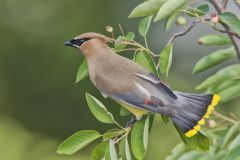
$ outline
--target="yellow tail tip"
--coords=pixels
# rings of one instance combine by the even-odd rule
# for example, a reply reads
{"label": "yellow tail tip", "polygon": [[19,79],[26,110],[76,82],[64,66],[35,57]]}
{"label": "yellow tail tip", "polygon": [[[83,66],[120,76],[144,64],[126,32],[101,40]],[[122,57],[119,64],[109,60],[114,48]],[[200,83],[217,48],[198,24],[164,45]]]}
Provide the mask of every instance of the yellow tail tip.
{"label": "yellow tail tip", "polygon": [[214,106],[215,108],[216,104],[217,106],[220,100],[220,96],[216,94],[214,94],[212,98],[212,100],[207,109],[207,111],[202,118],[202,119],[199,120],[197,124],[198,125],[196,125],[190,130],[185,133],[186,138],[187,137],[191,137],[198,133],[198,132],[201,128],[202,127],[200,126],[205,124],[205,119],[209,118],[210,114],[214,111]]}
{"label": "yellow tail tip", "polygon": [[215,106],[218,104],[221,98],[220,97],[218,94],[214,94],[213,96],[212,103],[211,104]]}

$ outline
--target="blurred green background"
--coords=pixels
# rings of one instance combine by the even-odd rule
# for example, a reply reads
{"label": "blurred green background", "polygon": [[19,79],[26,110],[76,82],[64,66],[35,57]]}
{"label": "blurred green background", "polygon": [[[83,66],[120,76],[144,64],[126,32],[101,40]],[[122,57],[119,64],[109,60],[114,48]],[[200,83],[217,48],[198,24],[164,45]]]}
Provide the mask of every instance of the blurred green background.
{"label": "blurred green background", "polygon": [[[84,129],[97,129],[102,133],[113,126],[101,124],[91,114],[85,102],[85,92],[88,92],[97,97],[106,104],[108,108],[123,125],[128,120],[119,116],[119,109],[115,103],[111,100],[102,98],[87,79],[78,84],[74,84],[76,72],[83,58],[78,51],[64,46],[63,42],[79,34],[90,31],[105,34],[110,36],[105,30],[105,26],[109,25],[115,28],[115,35],[119,34],[118,24],[121,24],[126,32],[131,31],[137,32],[137,26],[139,19],[127,19],[128,15],[135,6],[141,2],[140,0],[110,0],[68,0],[63,1],[55,0],[0,0],[0,31],[1,35],[0,40],[0,160],[59,160],[64,159],[73,160],[89,160],[91,152],[94,144],[72,156],[64,156],[56,154],[56,150],[59,143],[74,132]],[[174,59],[172,68],[168,81],[172,88],[176,90],[196,92],[193,88],[208,76],[214,73],[221,67],[212,69],[206,73],[196,75],[192,75],[192,68],[199,58],[208,53],[217,49],[197,45],[197,37],[213,31],[204,26],[200,25],[193,30],[190,34],[176,40],[174,50]],[[166,125],[162,123],[160,117],[157,116],[150,139],[149,147],[147,155],[147,159],[163,159],[180,140],[179,136],[170,123]],[[166,44],[171,34],[182,28],[174,26],[168,33],[164,32],[162,23],[156,23],[151,27],[148,38],[150,46],[155,53],[159,53],[161,48]],[[230,103],[222,105],[217,109],[224,111],[225,115],[233,111],[239,117],[240,115],[239,100],[235,100]],[[231,3],[228,10],[238,10]],[[133,53],[124,53],[123,56],[129,56]],[[138,41],[142,41],[138,35]]]}

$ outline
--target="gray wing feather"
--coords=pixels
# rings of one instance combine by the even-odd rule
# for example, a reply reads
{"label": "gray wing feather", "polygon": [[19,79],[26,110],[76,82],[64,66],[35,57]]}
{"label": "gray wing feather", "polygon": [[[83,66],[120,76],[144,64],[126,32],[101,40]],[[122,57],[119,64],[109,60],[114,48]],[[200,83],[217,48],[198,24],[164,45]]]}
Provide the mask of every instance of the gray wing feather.
{"label": "gray wing feather", "polygon": [[155,75],[151,73],[146,75],[138,74],[134,74],[137,76],[140,78],[141,78],[147,81],[156,85],[156,87],[157,87],[165,91],[165,93],[166,93],[171,97],[175,99],[177,99],[177,97],[175,93],[166,85],[158,79],[159,78],[155,76]]}
{"label": "gray wing feather", "polygon": [[162,114],[170,117],[174,117],[176,113],[173,108],[170,108],[166,106],[164,106],[164,103],[159,99],[155,97],[151,97],[152,104],[145,104],[143,100],[134,94],[130,93],[128,94],[124,93],[126,94],[118,95],[113,99],[116,99],[118,101],[124,102],[124,103],[134,107],[146,110],[150,112],[155,113]]}

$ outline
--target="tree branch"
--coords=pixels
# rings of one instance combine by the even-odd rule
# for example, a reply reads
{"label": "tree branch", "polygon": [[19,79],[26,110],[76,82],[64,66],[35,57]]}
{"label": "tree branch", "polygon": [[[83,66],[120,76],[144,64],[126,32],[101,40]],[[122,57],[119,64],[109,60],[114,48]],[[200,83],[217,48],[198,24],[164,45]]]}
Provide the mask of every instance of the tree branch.
{"label": "tree branch", "polygon": [[194,21],[187,27],[185,27],[185,30],[179,32],[172,35],[173,36],[169,39],[168,44],[172,43],[177,37],[184,36],[185,35],[192,30],[192,28],[198,23],[202,21],[199,19]]}
{"label": "tree branch", "polygon": [[226,10],[228,2],[230,1],[228,0],[223,0],[221,11],[224,12]]}
{"label": "tree branch", "polygon": [[220,29],[214,26],[211,26],[213,29],[219,32],[223,33],[230,34],[237,37],[238,38],[240,38],[240,36],[236,33],[229,31],[231,32],[224,30]]}
{"label": "tree branch", "polygon": [[[227,34],[231,40],[236,51],[238,56],[239,61],[240,59],[240,39],[238,37],[234,36],[231,34],[230,35],[231,30],[230,27],[225,24],[220,22],[223,27],[227,32]],[[213,6],[217,12],[218,14],[222,14],[223,12],[219,6],[216,0],[208,0]]]}

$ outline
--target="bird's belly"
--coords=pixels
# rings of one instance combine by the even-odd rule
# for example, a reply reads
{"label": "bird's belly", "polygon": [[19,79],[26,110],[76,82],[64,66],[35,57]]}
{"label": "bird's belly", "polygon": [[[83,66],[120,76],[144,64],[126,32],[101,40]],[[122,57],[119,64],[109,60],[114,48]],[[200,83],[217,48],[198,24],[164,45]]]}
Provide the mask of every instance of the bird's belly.
{"label": "bird's belly", "polygon": [[135,115],[138,120],[140,120],[142,116],[148,114],[149,112],[143,109],[138,108],[134,106],[131,106],[122,102],[118,102],[120,105],[130,112]]}

